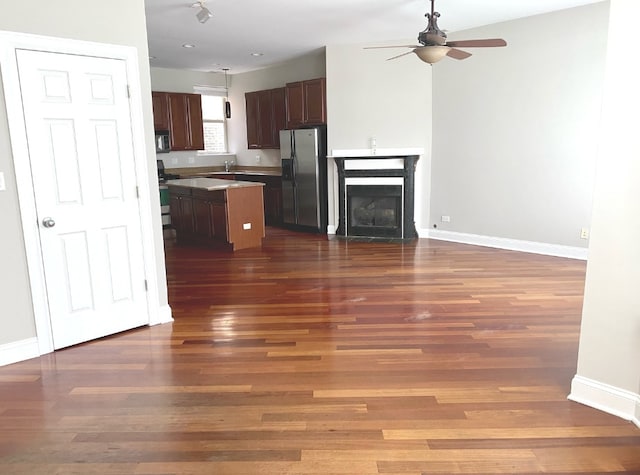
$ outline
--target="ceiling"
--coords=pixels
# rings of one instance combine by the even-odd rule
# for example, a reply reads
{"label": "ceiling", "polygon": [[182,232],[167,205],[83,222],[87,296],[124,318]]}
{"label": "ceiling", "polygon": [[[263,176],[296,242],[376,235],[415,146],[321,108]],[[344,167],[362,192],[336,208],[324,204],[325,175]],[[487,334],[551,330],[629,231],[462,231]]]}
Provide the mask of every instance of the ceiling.
{"label": "ceiling", "polygon": [[[145,0],[150,60],[151,67],[157,67],[217,72],[229,67],[229,75],[264,68],[301,56],[329,45],[350,44],[382,44],[394,40],[409,44],[415,43],[417,35],[427,25],[424,15],[430,8],[429,0],[206,0],[205,5],[214,15],[203,25],[196,18],[197,8],[191,7],[196,0]],[[442,14],[439,23],[441,29],[452,32],[562,9],[598,2],[602,0],[436,0],[436,10]],[[182,44],[193,44],[194,48],[184,48]],[[251,56],[259,52],[262,56]]]}

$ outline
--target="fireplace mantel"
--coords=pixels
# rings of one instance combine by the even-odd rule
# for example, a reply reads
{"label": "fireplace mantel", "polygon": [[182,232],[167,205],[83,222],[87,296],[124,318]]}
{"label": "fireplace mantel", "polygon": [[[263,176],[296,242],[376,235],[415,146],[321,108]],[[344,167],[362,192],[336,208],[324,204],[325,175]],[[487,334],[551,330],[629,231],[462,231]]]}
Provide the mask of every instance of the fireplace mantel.
{"label": "fireplace mantel", "polygon": [[424,148],[412,148],[408,147],[406,148],[386,148],[364,149],[333,149],[331,154],[328,158],[393,158],[416,155],[419,156],[424,154]]}
{"label": "fireplace mantel", "polygon": [[[339,219],[336,234],[348,237],[347,185],[360,185],[364,186],[368,184],[401,183],[403,192],[402,205],[402,240],[411,240],[417,237],[414,218],[415,168],[420,154],[407,154],[407,149],[402,149],[402,154],[388,153],[390,149],[385,149],[360,151],[356,150],[342,151],[334,150],[331,157],[335,161],[338,171]],[[420,151],[415,149],[409,149],[410,151]]]}

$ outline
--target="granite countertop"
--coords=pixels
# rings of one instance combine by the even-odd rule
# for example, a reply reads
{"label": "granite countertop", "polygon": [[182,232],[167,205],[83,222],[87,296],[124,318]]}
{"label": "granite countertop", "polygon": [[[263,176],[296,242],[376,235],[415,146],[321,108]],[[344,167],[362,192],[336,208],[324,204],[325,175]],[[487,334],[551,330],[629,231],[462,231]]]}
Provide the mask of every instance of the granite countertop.
{"label": "granite countertop", "polygon": [[232,180],[209,178],[189,178],[170,180],[166,181],[166,185],[171,186],[190,188],[208,191],[223,190],[230,188],[260,186],[264,186],[264,184],[259,182],[251,182]]}
{"label": "granite countertop", "polygon": [[194,167],[190,168],[167,169],[167,173],[174,173],[184,177],[209,177],[215,175],[245,175],[268,176],[281,176],[281,168],[277,167],[234,167],[228,172],[224,170],[224,167]]}

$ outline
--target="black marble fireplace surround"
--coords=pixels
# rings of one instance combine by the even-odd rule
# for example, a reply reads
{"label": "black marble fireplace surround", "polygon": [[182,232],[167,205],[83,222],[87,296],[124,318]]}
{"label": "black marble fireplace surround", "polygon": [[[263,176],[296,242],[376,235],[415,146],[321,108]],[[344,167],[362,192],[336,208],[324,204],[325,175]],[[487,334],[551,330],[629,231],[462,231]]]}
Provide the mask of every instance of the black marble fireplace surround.
{"label": "black marble fireplace surround", "polygon": [[[407,241],[417,238],[414,216],[415,169],[419,155],[408,155],[406,156],[387,156],[333,157],[338,169],[338,185],[339,215],[337,235],[352,238],[371,238],[396,239]],[[381,159],[402,159],[404,168],[367,168],[358,164],[372,159],[377,161]],[[358,184],[352,184],[350,178],[366,179],[371,178],[371,184],[362,184],[363,180],[359,180]],[[402,185],[396,184],[398,176],[402,178]],[[390,178],[389,183],[385,183],[384,178]],[[349,166],[344,165],[349,160]]]}

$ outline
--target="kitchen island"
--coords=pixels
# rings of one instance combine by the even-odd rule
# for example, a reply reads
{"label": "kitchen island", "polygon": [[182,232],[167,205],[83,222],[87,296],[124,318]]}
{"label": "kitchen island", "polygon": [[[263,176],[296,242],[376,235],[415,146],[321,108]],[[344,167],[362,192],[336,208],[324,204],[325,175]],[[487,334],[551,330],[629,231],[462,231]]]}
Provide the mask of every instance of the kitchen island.
{"label": "kitchen island", "polygon": [[191,178],[166,181],[169,191],[171,222],[176,232],[176,237],[179,244],[199,244],[221,246],[236,250],[261,246],[265,234],[263,192],[264,184],[257,182],[235,181],[212,178]]}
{"label": "kitchen island", "polygon": [[187,168],[171,169],[172,172],[179,174],[181,178],[199,178],[201,177],[254,182],[260,182],[265,184],[263,191],[264,205],[265,225],[282,225],[282,192],[281,167],[233,167],[229,171],[225,171],[222,167],[196,167],[194,168]]}

